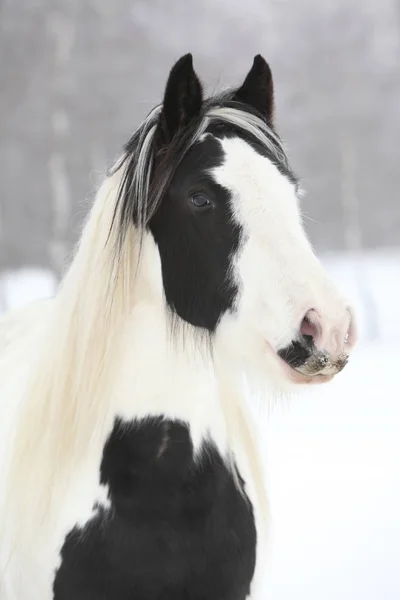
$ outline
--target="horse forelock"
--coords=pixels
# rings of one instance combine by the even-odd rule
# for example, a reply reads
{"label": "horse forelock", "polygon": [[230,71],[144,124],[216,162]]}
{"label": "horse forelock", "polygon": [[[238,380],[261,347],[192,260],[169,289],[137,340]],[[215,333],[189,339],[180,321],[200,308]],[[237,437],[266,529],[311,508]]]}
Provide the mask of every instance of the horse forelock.
{"label": "horse forelock", "polygon": [[115,209],[112,226],[118,229],[117,237],[121,246],[127,230],[133,224],[137,226],[139,236],[157,209],[176,170],[189,149],[200,140],[202,135],[215,125],[229,126],[231,130],[239,136],[244,135],[249,141],[258,143],[267,150],[272,159],[286,170],[289,170],[288,158],[283,144],[280,138],[268,123],[250,107],[233,100],[235,90],[229,90],[208,99],[204,103],[201,115],[188,127],[178,131],[169,144],[163,144],[160,133],[160,116],[162,112],[162,104],[155,107],[125,145],[123,155],[112,168],[111,173],[123,170],[116,198]]}

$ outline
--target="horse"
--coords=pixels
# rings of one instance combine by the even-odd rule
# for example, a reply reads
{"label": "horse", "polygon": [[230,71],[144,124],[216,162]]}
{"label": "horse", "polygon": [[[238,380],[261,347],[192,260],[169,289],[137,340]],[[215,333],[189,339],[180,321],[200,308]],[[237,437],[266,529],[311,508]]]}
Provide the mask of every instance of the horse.
{"label": "horse", "polygon": [[206,98],[190,53],[180,58],[169,72],[162,102],[151,111],[132,136],[99,187],[71,264],[55,296],[3,317],[0,327],[1,447],[0,597],[4,600],[255,600],[261,597],[269,527],[268,504],[257,425],[248,403],[248,385],[267,399],[275,394],[329,381],[345,367],[357,336],[353,309],[322,267],[304,231],[299,203],[301,188],[275,126],[273,78],[269,64],[258,54],[241,85]]}

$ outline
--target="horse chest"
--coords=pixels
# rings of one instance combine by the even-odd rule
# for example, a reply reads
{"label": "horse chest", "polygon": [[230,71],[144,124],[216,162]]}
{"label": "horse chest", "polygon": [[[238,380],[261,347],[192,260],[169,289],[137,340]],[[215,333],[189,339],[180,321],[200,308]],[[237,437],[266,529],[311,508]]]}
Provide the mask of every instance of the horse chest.
{"label": "horse chest", "polygon": [[181,422],[152,418],[128,424],[117,421],[104,449],[100,475],[101,483],[108,486],[111,503],[109,508],[99,506],[91,520],[82,528],[75,527],[65,539],[61,554],[61,562],[54,581],[54,600],[139,600],[172,599],[243,600],[248,596],[255,565],[256,533],[251,504],[237,488],[232,475],[214,446],[207,443],[200,457],[194,458],[188,427]]}

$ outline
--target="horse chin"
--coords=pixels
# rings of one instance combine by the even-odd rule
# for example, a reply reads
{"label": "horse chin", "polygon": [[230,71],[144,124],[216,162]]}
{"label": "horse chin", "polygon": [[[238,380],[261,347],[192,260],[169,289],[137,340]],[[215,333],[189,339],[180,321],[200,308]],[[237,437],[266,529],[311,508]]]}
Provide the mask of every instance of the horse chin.
{"label": "horse chin", "polygon": [[313,375],[309,375],[305,374],[298,370],[291,367],[282,361],[286,375],[292,383],[297,384],[304,385],[321,384],[326,383],[330,381],[334,378],[335,374],[325,374],[321,373]]}

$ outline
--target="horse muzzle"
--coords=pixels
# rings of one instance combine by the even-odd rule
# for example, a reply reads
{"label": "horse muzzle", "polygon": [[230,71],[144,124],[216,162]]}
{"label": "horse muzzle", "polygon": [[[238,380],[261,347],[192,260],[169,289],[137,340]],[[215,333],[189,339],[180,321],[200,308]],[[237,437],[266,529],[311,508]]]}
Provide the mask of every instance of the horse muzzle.
{"label": "horse muzzle", "polygon": [[338,319],[323,319],[318,312],[312,309],[308,311],[302,320],[297,338],[285,348],[278,350],[277,354],[289,369],[290,378],[295,382],[304,383],[321,382],[330,380],[345,367],[348,362],[350,353],[356,341],[355,325],[352,311],[348,308]]}

